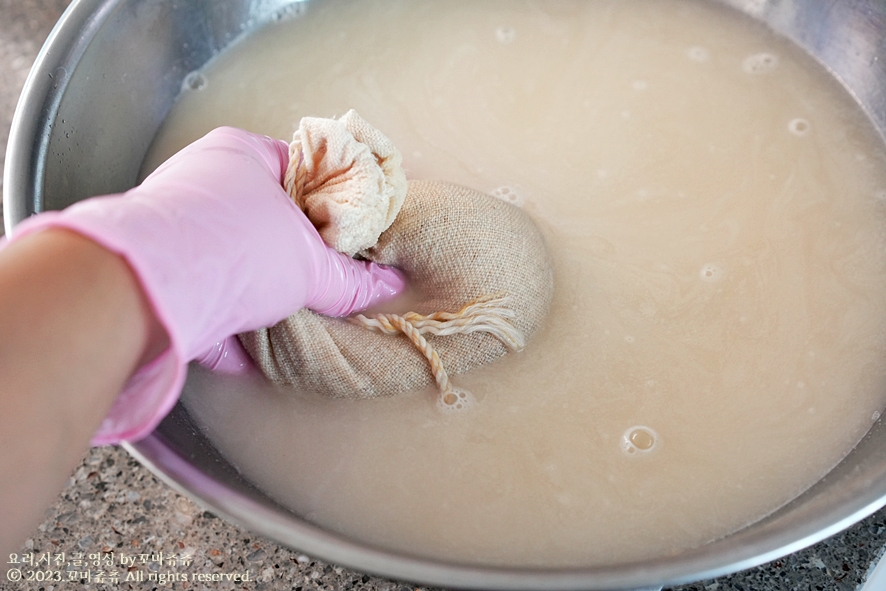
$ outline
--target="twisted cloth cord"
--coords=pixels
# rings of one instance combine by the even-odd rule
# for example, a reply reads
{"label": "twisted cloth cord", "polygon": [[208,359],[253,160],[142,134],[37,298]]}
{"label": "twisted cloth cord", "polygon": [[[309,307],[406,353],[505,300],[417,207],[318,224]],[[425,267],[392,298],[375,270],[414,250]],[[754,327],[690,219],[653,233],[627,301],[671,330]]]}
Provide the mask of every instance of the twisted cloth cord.
{"label": "twisted cloth cord", "polygon": [[441,401],[446,405],[453,404],[458,398],[440,358],[432,346],[423,335],[430,334],[441,336],[479,332],[485,332],[491,334],[513,351],[521,351],[525,345],[525,336],[509,320],[515,317],[514,311],[505,306],[506,297],[487,295],[476,299],[464,306],[457,312],[437,312],[426,316],[412,312],[401,315],[393,314],[378,314],[370,318],[361,314],[349,319],[353,323],[389,335],[403,334],[410,340],[429,362],[431,371],[440,393]]}

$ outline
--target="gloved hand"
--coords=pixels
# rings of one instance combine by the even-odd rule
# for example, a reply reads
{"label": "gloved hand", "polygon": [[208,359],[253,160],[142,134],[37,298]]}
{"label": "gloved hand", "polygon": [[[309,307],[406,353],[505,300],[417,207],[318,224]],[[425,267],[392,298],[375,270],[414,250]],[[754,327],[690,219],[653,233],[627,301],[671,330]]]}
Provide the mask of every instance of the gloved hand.
{"label": "gloved hand", "polygon": [[185,379],[187,362],[201,357],[206,361],[229,335],[273,325],[304,306],[330,316],[344,316],[401,291],[404,279],[397,271],[352,259],[328,248],[301,210],[288,197],[280,184],[289,159],[287,143],[232,128],[219,128],[180,151],[157,169],[142,184],[126,193],[84,200],[60,212],[49,212],[30,218],[15,228],[11,241],[47,227],[65,227],[86,236],[125,259],[137,277],[157,317],[168,333],[170,348],[133,375],[93,439],[95,445],[138,439],[150,433],[174,405]]}
{"label": "gloved hand", "polygon": [[236,336],[231,336],[216,343],[208,350],[204,352],[194,360],[201,365],[215,372],[230,375],[243,375],[253,372],[259,372],[251,358]]}

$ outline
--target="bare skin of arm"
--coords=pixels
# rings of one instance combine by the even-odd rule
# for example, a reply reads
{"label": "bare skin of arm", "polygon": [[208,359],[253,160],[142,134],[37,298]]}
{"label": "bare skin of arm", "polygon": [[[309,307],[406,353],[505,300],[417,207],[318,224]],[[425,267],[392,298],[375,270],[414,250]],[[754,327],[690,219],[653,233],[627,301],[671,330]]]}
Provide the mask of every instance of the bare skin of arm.
{"label": "bare skin of arm", "polygon": [[123,259],[73,231],[51,229],[28,236],[0,250],[0,441],[0,557],[16,551],[61,490],[65,482],[88,448],[89,442],[118,393],[135,370],[168,347],[167,335],[156,319],[136,279]]}

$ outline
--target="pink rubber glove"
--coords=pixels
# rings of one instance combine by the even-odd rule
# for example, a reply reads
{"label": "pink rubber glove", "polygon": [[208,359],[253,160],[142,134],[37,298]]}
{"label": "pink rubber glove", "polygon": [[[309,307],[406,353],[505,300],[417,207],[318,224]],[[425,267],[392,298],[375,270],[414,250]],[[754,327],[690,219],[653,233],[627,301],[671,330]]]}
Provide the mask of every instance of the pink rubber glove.
{"label": "pink rubber glove", "polygon": [[96,445],[139,439],[150,433],[175,404],[185,378],[187,361],[202,357],[205,361],[230,335],[272,325],[303,307],[331,316],[347,315],[398,293],[404,281],[397,271],[358,261],[329,249],[303,213],[288,197],[280,185],[289,157],[286,143],[232,128],[218,128],[176,154],[137,187],[123,194],[88,199],[59,212],[47,212],[31,218],[16,226],[11,241],[48,227],[62,227],[78,232],[125,258],[140,282],[157,318],[169,334],[170,348],[131,377],[92,441]]}
{"label": "pink rubber glove", "polygon": [[201,365],[215,372],[230,375],[243,375],[259,371],[246,350],[245,350],[236,336],[232,335],[224,340],[216,343],[208,350],[194,360]]}

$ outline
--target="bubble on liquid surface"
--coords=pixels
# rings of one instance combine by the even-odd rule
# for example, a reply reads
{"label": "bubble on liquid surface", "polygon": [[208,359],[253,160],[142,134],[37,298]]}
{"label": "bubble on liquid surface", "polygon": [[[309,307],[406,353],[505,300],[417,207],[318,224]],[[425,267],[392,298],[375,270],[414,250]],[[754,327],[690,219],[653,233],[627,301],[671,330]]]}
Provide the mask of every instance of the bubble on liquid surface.
{"label": "bubble on liquid surface", "polygon": [[512,26],[502,25],[496,28],[495,33],[496,38],[500,43],[504,44],[508,44],[514,41],[516,35],[516,31]]}
{"label": "bubble on liquid surface", "polygon": [[504,185],[491,190],[490,194],[500,200],[519,207],[523,206],[525,200],[523,195],[516,187]]}
{"label": "bubble on liquid surface", "polygon": [[472,395],[468,392],[464,390],[456,388],[451,388],[450,390],[440,393],[437,400],[437,407],[444,412],[451,413],[464,411],[473,406],[474,400]]}
{"label": "bubble on liquid surface", "polygon": [[188,74],[185,77],[182,84],[182,89],[186,91],[197,91],[205,89],[208,83],[207,79],[200,71],[193,71]]}
{"label": "bubble on liquid surface", "polygon": [[721,267],[712,263],[707,263],[702,266],[699,275],[702,280],[708,282],[716,282],[721,280],[725,273]]}
{"label": "bubble on liquid surface", "polygon": [[647,426],[642,425],[639,425],[628,428],[621,437],[621,447],[623,452],[632,455],[650,453],[658,447],[660,441],[660,437],[654,430]]}
{"label": "bubble on liquid surface", "polygon": [[693,46],[688,49],[686,54],[689,59],[696,62],[700,63],[707,62],[710,58],[709,52],[706,48],[699,46]]}
{"label": "bubble on liquid surface", "polygon": [[793,118],[788,124],[788,130],[794,135],[802,137],[808,134],[811,129],[811,125],[808,120],[801,118]]}
{"label": "bubble on liquid surface", "polygon": [[636,80],[632,83],[632,87],[634,90],[641,91],[646,90],[648,87],[648,83],[644,80]]}
{"label": "bubble on liquid surface", "polygon": [[778,65],[779,60],[776,55],[765,52],[749,55],[744,60],[742,64],[742,69],[749,74],[761,74],[773,71]]}

